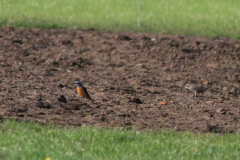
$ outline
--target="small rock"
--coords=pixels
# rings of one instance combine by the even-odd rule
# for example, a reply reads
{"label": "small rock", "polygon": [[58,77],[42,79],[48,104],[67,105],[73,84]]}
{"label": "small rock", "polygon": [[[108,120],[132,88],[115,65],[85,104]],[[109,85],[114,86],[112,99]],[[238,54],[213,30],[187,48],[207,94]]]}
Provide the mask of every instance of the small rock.
{"label": "small rock", "polygon": [[138,104],[142,104],[142,100],[141,102],[140,98],[137,98],[133,96],[133,98],[132,96],[129,100],[129,102],[133,102]]}
{"label": "small rock", "polygon": [[220,113],[222,109],[223,108],[220,108],[216,110],[219,114]]}
{"label": "small rock", "polygon": [[58,86],[61,88],[65,87],[64,86],[64,85],[60,83]]}
{"label": "small rock", "polygon": [[238,95],[238,89],[233,87],[229,90],[229,94],[231,94],[235,97],[239,96]]}
{"label": "small rock", "polygon": [[134,66],[136,67],[144,65],[142,64],[138,64],[136,65]]}
{"label": "small rock", "polygon": [[236,91],[237,90],[233,87],[229,90],[229,94],[234,94]]}
{"label": "small rock", "polygon": [[67,103],[67,100],[64,95],[61,95],[58,99],[58,101],[62,102]]}
{"label": "small rock", "polygon": [[222,92],[227,92],[228,88],[227,86],[224,86],[222,90],[224,91]]}
{"label": "small rock", "polygon": [[209,83],[208,79],[207,81],[206,79],[204,82],[203,80],[203,85],[207,86]]}
{"label": "small rock", "polygon": [[156,41],[156,38],[151,38],[151,41]]}
{"label": "small rock", "polygon": [[220,108],[216,110],[218,113],[223,114],[224,114],[224,115],[229,113],[229,111],[228,110],[223,108]]}

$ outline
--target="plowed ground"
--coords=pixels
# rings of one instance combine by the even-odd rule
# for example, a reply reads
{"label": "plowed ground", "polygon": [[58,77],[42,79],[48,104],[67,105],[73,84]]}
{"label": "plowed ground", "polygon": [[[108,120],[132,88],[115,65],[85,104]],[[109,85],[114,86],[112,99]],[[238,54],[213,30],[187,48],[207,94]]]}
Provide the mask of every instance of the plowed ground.
{"label": "plowed ground", "polygon": [[[144,130],[164,128],[173,129],[179,131],[186,130],[196,132],[236,132],[240,126],[240,101],[239,97],[240,67],[240,41],[227,38],[212,38],[139,33],[125,32],[102,32],[91,29],[85,30],[27,29],[5,27],[0,29],[0,118],[36,121],[41,123],[54,124],[62,126],[78,126],[87,125],[101,127],[129,128],[134,127],[140,130]],[[204,94],[193,98],[193,94],[183,87],[187,82],[193,82],[204,84],[208,89]],[[90,95],[95,101],[89,101],[78,97],[74,81],[80,80],[87,88]],[[159,105],[159,102],[166,102],[166,105]]]}

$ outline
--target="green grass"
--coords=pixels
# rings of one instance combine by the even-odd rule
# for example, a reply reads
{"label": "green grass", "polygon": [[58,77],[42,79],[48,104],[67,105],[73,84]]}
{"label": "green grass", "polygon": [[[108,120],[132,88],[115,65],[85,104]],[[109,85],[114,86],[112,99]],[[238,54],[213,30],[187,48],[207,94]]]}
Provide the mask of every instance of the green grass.
{"label": "green grass", "polygon": [[69,29],[80,28],[84,29],[92,27],[99,30],[114,30],[137,31],[174,34],[208,36],[223,36],[236,38],[240,38],[240,8],[240,3],[236,0],[203,0],[199,1],[195,0],[142,0],[142,10],[141,27],[139,30],[137,27],[138,12],[139,0],[85,0],[11,0],[0,0],[0,26],[9,25],[20,27],[60,28],[67,28]]}
{"label": "green grass", "polygon": [[83,127],[79,129],[62,129],[52,126],[44,126],[36,124],[12,121],[6,121],[0,124],[0,160],[6,160],[12,159],[17,160],[29,159],[36,160],[43,160],[49,156],[52,160],[59,160],[100,159],[104,160],[109,159],[132,159],[130,160],[139,159],[148,160],[157,159],[213,159],[240,159],[240,135],[227,134],[223,135],[207,134],[195,134],[187,132],[172,132],[163,130],[150,132],[151,131],[137,133],[133,130],[128,131],[124,130],[104,129],[100,129],[88,127]]}

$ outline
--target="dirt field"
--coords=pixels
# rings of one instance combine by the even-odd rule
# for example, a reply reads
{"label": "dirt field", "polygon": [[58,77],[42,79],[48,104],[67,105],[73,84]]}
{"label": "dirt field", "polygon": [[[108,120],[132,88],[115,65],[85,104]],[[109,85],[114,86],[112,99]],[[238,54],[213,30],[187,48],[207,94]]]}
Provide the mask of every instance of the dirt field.
{"label": "dirt field", "polygon": [[[102,32],[91,29],[85,31],[81,30],[29,29],[20,29],[9,27],[0,28],[0,114],[1,118],[15,118],[21,120],[30,120],[42,123],[51,123],[62,126],[77,126],[88,125],[100,127],[119,127],[130,128],[134,126],[139,130],[166,128],[173,129],[178,131],[187,130],[195,132],[236,132],[240,126],[240,101],[239,96],[240,72],[240,41],[227,38],[212,38],[139,33],[123,32]],[[206,85],[208,89],[203,96],[193,97],[193,93],[185,89],[184,85],[190,81]],[[92,98],[97,101],[94,102],[80,98],[77,94],[75,80],[82,81]],[[166,105],[159,105],[159,102],[166,102]]]}

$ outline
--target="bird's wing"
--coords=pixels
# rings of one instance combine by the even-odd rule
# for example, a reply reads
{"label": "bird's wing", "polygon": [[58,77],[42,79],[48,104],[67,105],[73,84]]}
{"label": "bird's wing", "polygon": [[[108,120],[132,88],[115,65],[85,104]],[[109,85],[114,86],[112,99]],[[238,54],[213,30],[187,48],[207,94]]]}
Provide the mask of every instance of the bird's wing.
{"label": "bird's wing", "polygon": [[90,99],[91,101],[92,99],[88,93],[87,89],[84,87],[82,87],[83,90],[86,96],[86,98]]}

